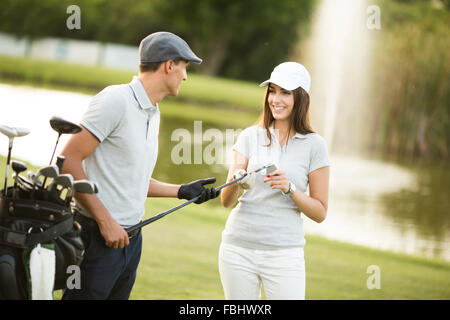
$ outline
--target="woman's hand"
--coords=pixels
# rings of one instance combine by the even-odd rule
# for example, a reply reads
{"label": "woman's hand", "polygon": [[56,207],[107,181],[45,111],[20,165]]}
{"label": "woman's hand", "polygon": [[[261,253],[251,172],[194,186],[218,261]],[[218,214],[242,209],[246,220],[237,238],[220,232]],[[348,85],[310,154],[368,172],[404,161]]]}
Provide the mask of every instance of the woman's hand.
{"label": "woman's hand", "polygon": [[280,170],[277,170],[267,175],[265,181],[264,179],[264,183],[269,182],[269,186],[273,189],[278,189],[282,190],[283,193],[287,193],[289,190],[290,186],[290,182],[284,172]]}
{"label": "woman's hand", "polygon": [[233,175],[233,180],[240,178],[245,175],[246,175],[243,179],[237,182],[238,185],[245,190],[248,189],[252,188],[255,182],[255,174],[253,173],[247,173],[246,170],[242,169],[237,169]]}

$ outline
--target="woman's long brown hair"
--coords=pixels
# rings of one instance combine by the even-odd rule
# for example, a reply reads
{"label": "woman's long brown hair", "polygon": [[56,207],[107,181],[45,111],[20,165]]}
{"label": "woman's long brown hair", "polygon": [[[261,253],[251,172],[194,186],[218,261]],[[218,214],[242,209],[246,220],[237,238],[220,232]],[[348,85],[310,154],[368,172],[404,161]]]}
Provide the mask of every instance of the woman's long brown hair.
{"label": "woman's long brown hair", "polygon": [[[290,116],[289,127],[288,133],[290,133],[292,129],[296,132],[302,134],[306,134],[314,132],[310,124],[309,115],[310,98],[308,93],[300,87],[292,91],[294,98],[294,104],[292,112]],[[261,115],[259,123],[266,131],[267,135],[269,139],[269,144],[266,146],[270,146],[272,142],[272,136],[269,129],[274,120],[269,104],[268,99],[270,83],[267,88],[264,105],[264,108]]]}

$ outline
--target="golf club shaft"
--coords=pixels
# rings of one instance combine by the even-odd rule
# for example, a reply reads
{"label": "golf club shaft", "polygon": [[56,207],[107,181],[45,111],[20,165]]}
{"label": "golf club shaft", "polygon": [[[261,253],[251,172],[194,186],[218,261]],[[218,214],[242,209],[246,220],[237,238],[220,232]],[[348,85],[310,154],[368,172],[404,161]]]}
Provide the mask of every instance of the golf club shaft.
{"label": "golf club shaft", "polygon": [[10,139],[8,151],[7,162],[5,176],[4,191],[4,195],[6,198],[7,194],[7,184],[9,173],[9,169],[11,157],[11,153],[12,149],[13,141],[14,140]]}
{"label": "golf club shaft", "polygon": [[197,197],[190,199],[192,200],[187,201],[180,205],[161,213],[154,216],[135,225],[125,229],[126,232],[129,233],[135,230],[143,227],[155,221],[160,219],[169,214],[193,202],[197,201],[200,197],[201,196],[197,196]]}
{"label": "golf club shaft", "polygon": [[[61,134],[58,134],[58,136],[53,152],[49,165],[51,165],[52,162],[57,148],[57,146],[59,142],[59,140],[61,136]],[[45,177],[43,184],[44,188],[47,180],[47,177]]]}
{"label": "golf club shaft", "polygon": [[59,140],[61,136],[61,134],[59,134],[55,145],[51,159],[49,165],[51,165],[56,151],[58,143],[59,143]]}
{"label": "golf club shaft", "polygon": [[[197,201],[200,197],[200,195],[188,201],[187,201],[180,205],[161,213],[154,216],[135,225],[125,229],[126,232],[129,233],[135,230],[143,227],[153,222],[158,220],[171,213],[186,206],[191,203]],[[245,178],[249,173],[246,173],[246,174],[240,177],[222,185],[214,189],[217,191],[221,191],[220,190]],[[250,173],[256,173],[263,169],[267,167],[268,166],[264,166]]]}

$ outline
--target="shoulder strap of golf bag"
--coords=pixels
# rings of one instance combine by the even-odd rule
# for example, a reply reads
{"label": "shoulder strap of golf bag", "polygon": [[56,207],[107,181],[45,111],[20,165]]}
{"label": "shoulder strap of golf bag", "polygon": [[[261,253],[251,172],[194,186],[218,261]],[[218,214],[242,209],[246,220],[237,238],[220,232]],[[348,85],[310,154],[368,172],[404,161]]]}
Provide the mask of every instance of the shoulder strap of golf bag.
{"label": "shoulder strap of golf bag", "polygon": [[35,233],[29,233],[21,231],[17,231],[4,227],[0,226],[0,244],[8,245],[21,248],[26,248],[35,245],[39,243],[44,243],[56,238],[72,230],[73,224],[73,217],[69,217],[69,218],[41,232]]}

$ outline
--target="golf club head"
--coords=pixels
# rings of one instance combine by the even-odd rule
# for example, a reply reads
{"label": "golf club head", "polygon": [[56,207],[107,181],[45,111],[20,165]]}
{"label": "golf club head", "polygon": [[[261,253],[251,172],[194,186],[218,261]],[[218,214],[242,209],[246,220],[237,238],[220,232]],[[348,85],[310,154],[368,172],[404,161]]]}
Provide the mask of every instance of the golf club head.
{"label": "golf club head", "polygon": [[[49,196],[55,199],[57,198],[60,199],[62,191],[67,188],[67,192],[64,201],[66,201],[72,197],[74,184],[73,176],[69,174],[61,174],[54,178],[52,182],[49,186],[47,190],[47,196],[46,194],[47,200]],[[62,188],[58,188],[59,185]]]}
{"label": "golf club head", "polygon": [[[28,178],[28,182],[29,180],[31,184],[35,186],[36,185],[40,187],[44,186],[42,180],[38,177],[37,179],[36,177],[36,173],[32,172],[33,171],[28,171],[27,174]],[[35,181],[36,178],[36,183]]]}
{"label": "golf club head", "polygon": [[[50,125],[57,133],[58,131],[58,136],[49,165],[50,164],[52,163],[60,137],[63,134],[74,134],[78,133],[82,131],[82,128],[78,125],[66,120],[56,116],[53,116],[50,120]],[[59,164],[62,166],[62,163]]]}
{"label": "golf club head", "polygon": [[13,194],[13,198],[16,199],[17,189],[18,178],[20,173],[26,170],[27,170],[27,166],[23,163],[18,161],[12,161],[11,165],[12,165],[13,170],[15,173],[15,175],[13,177],[14,181]]}
{"label": "golf club head", "polygon": [[66,120],[56,116],[53,116],[50,120],[50,124],[53,130],[54,130],[60,134],[75,134],[81,132],[82,128],[78,125]]}
{"label": "golf club head", "polygon": [[1,126],[0,127],[0,132],[5,135],[9,138],[21,137],[29,134],[30,132],[28,129],[19,127],[10,127],[3,125]]}
{"label": "golf club head", "polygon": [[278,169],[276,165],[275,164],[271,164],[269,165],[268,165],[266,170],[266,174],[270,174],[277,170]]}
{"label": "golf club head", "polygon": [[18,184],[22,186],[25,190],[30,191],[32,191],[33,187],[33,183],[25,178],[19,175],[16,175],[15,177]]}
{"label": "golf club head", "polygon": [[57,166],[55,165],[50,165],[52,166],[47,166],[40,169],[39,169],[34,178],[34,181],[35,185],[41,175],[45,177],[45,179],[50,178],[56,178],[59,174],[59,170]]}
{"label": "golf club head", "polygon": [[11,154],[13,143],[14,138],[24,136],[30,133],[29,129],[17,127],[10,127],[3,125],[1,126],[0,127],[0,132],[5,135],[9,138],[9,146],[7,160],[5,171],[4,195],[5,197],[7,194],[7,185],[9,173],[9,168],[10,164]]}
{"label": "golf club head", "polygon": [[96,189],[93,183],[87,180],[79,180],[74,182],[74,191],[76,192],[88,194],[95,194]]}
{"label": "golf club head", "polygon": [[11,164],[13,169],[16,174],[18,174],[26,170],[27,170],[27,168],[26,164],[23,163],[18,161],[12,161]]}
{"label": "golf club head", "polygon": [[49,188],[53,188],[59,185],[64,189],[65,188],[73,188],[74,181],[72,175],[68,174],[61,174],[57,176],[56,176],[52,182]]}

